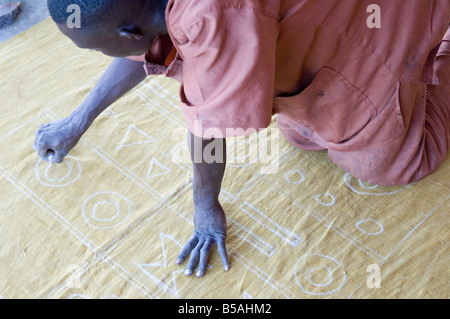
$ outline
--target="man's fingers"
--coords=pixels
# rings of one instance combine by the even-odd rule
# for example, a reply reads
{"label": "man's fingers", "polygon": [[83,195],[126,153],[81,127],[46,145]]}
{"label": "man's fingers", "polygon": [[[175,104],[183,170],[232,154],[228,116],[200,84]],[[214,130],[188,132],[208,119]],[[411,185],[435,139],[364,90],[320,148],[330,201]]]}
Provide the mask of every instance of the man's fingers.
{"label": "man's fingers", "polygon": [[51,160],[54,156],[55,155],[55,151],[52,149],[45,146],[38,144],[40,143],[35,142],[33,145],[33,149],[36,150],[36,151],[38,155],[42,160],[51,162]]}
{"label": "man's fingers", "polygon": [[193,272],[196,265],[197,264],[200,257],[200,250],[204,244],[204,240],[200,240],[192,251],[191,251],[189,260],[185,271],[185,275],[190,276]]}
{"label": "man's fingers", "polygon": [[189,254],[190,254],[189,260],[185,269],[185,275],[189,276],[193,273],[196,266],[198,263],[198,268],[196,274],[197,277],[202,277],[205,273],[207,269],[208,263],[209,258],[214,246],[218,245],[218,251],[222,261],[225,272],[230,269],[228,256],[226,248],[226,243],[225,238],[221,238],[217,239],[212,238],[198,239],[197,235],[194,235],[184,247],[182,251],[178,257],[176,261],[177,264],[182,264]]}
{"label": "man's fingers", "polygon": [[52,164],[57,163],[62,163],[65,157],[67,156],[68,152],[62,151],[56,151],[50,148],[44,148],[36,146],[35,149],[42,160],[52,163]]}
{"label": "man's fingers", "polygon": [[225,271],[227,271],[230,269],[228,255],[227,253],[225,239],[223,239],[218,242],[218,251],[222,261],[223,266]]}
{"label": "man's fingers", "polygon": [[38,156],[44,160],[48,159],[47,158],[47,150],[46,148],[42,148],[36,145],[33,146],[34,148],[38,154]]}
{"label": "man's fingers", "polygon": [[54,163],[62,163],[62,162],[67,154],[67,152],[60,151],[56,151],[49,149],[47,152],[47,158],[49,162]]}
{"label": "man's fingers", "polygon": [[179,256],[177,257],[176,262],[178,264],[182,264],[187,257],[195,247],[197,245],[198,241],[198,240],[197,236],[194,235],[183,248]]}
{"label": "man's fingers", "polygon": [[200,251],[199,266],[196,275],[198,277],[202,277],[204,274],[206,270],[208,263],[209,256],[215,244],[215,240],[210,238],[208,239],[207,239]]}
{"label": "man's fingers", "polygon": [[47,147],[45,147],[45,143],[42,142],[42,138],[39,136],[39,132],[35,139],[32,148],[37,151],[38,155],[42,158],[45,156],[47,149]]}
{"label": "man's fingers", "polygon": [[33,148],[38,154],[38,155],[42,160],[54,163],[60,163],[65,156],[62,152],[57,153],[53,148],[49,146],[49,144],[43,137],[39,131],[33,144]]}

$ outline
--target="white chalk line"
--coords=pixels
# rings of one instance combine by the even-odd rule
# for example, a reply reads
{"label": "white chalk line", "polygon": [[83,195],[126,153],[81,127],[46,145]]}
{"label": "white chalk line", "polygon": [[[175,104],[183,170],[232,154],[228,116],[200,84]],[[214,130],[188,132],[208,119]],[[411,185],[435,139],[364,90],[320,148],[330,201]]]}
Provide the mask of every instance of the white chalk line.
{"label": "white chalk line", "polygon": [[157,190],[152,187],[142,178],[138,176],[126,167],[120,163],[114,158],[100,147],[84,138],[81,138],[79,141],[91,147],[92,152],[93,151],[102,158],[108,163],[112,165],[130,180],[137,186],[154,197],[155,199],[159,200],[163,200],[163,195],[158,192]]}
{"label": "white chalk line", "polygon": [[[302,291],[307,294],[321,296],[326,295],[330,295],[335,293],[342,289],[345,284],[347,277],[343,264],[334,258],[333,257],[321,254],[309,254],[309,253],[300,257],[296,262],[294,269],[294,273],[297,284]],[[297,266],[300,260],[304,259],[309,257],[320,257],[323,259],[328,260],[333,262],[340,268],[342,268],[343,274],[342,282],[340,283],[338,287],[328,291],[314,292],[310,291],[303,286],[301,281],[298,276],[298,272]],[[316,268],[310,269],[307,274],[310,277],[305,276],[306,281],[310,282],[313,286],[321,288],[329,286],[334,280],[332,273],[329,268],[325,266],[325,268],[330,276],[330,280],[327,283],[323,284],[314,283],[310,278],[311,272],[316,270]]]}
{"label": "white chalk line", "polygon": [[52,207],[16,178],[5,169],[0,166],[0,172],[5,178],[34,203],[40,208],[51,216],[57,221],[72,234],[76,238],[90,250],[95,251],[98,247],[86,236]]}
{"label": "white chalk line", "polygon": [[437,211],[446,201],[450,199],[450,195],[447,195],[438,205],[431,209],[431,211],[418,223],[412,228],[402,240],[398,243],[396,247],[383,258],[383,262],[384,262],[402,245],[419,227]]}
{"label": "white chalk line", "polygon": [[[359,195],[383,196],[386,196],[395,194],[411,187],[416,183],[412,183],[399,188],[394,190],[390,192],[382,192],[378,193],[374,192],[370,192],[371,189],[374,189],[378,187],[378,185],[374,185],[369,187],[363,185],[362,181],[355,178],[347,172],[344,176],[344,181],[348,188],[355,193]],[[350,181],[353,180],[357,180],[359,184],[365,191],[360,191],[353,187]]]}
{"label": "white chalk line", "polygon": [[264,283],[268,285],[281,294],[285,297],[291,299],[297,299],[299,298],[295,293],[288,289],[286,284],[279,283],[278,281],[274,279],[260,268],[251,262],[242,255],[232,248],[228,248],[230,254],[231,259],[239,262],[246,268],[251,271],[254,275],[261,279]]}
{"label": "white chalk line", "polygon": [[348,241],[356,247],[367,254],[371,257],[379,261],[383,260],[382,259],[382,255],[373,250],[369,247],[363,247],[360,241],[347,233],[340,227],[335,225],[333,221],[329,221],[326,217],[314,210],[309,209],[299,204],[293,199],[293,204],[303,210],[309,214],[323,225],[324,227],[333,229],[338,235]]}
{"label": "white chalk line", "polygon": [[157,110],[162,116],[168,120],[173,123],[178,127],[185,127],[185,124],[180,120],[178,116],[175,115],[166,109],[162,107],[155,102],[153,100],[143,93],[139,91],[136,91],[136,93],[139,97],[144,103],[145,106],[152,110],[153,109]]}
{"label": "white chalk line", "polygon": [[[301,240],[301,238],[291,230],[280,225],[272,220],[259,210],[251,204],[245,201],[240,207],[241,210],[251,218],[259,224],[270,231],[274,234],[293,247],[297,246]],[[252,214],[252,212],[257,214]]]}
{"label": "white chalk line", "polygon": [[[109,229],[117,227],[125,222],[129,218],[132,213],[133,209],[133,203],[129,199],[122,195],[118,193],[109,191],[105,191],[101,192],[97,192],[93,194],[86,198],[82,205],[82,214],[85,221],[89,226],[95,229]],[[106,203],[111,204],[117,208],[116,214],[111,218],[103,219],[97,218],[95,214],[98,206]],[[98,201],[93,204],[92,211],[85,207],[89,207],[91,203],[95,197],[103,197],[101,196],[110,197],[115,197],[117,201],[113,202],[108,200],[104,201]],[[121,206],[126,206],[126,211],[124,214]],[[115,223],[110,223],[107,221],[112,221]]]}
{"label": "white chalk line", "polygon": [[348,241],[352,244],[359,249],[364,252],[372,258],[376,259],[379,263],[383,263],[400,247],[402,243],[406,241],[414,232],[421,225],[438,209],[443,205],[450,196],[448,195],[435,207],[431,210],[432,211],[428,214],[415,225],[412,230],[407,233],[393,249],[384,256],[367,245],[363,243],[358,239],[346,232],[342,227],[335,225],[333,221],[328,221],[326,217],[317,212],[313,212],[310,210],[303,207],[294,201],[292,202],[300,208],[307,211],[312,216],[320,222],[326,227],[331,228],[340,236]]}
{"label": "white chalk line", "polygon": [[169,274],[171,277],[171,281],[172,282],[168,283],[163,280],[168,277],[161,279],[154,275],[148,268],[165,268],[168,266],[167,251],[168,250],[166,240],[169,240],[177,245],[180,251],[183,246],[176,238],[171,235],[164,232],[160,232],[159,237],[161,242],[162,256],[162,261],[158,262],[148,263],[136,263],[136,266],[160,288],[166,293],[169,292],[172,296],[177,298],[181,298],[178,290],[176,276],[185,271],[179,269],[174,271]]}
{"label": "white chalk line", "polygon": [[[80,142],[85,144],[93,151],[102,158],[108,163],[112,165],[136,185],[151,195],[157,200],[163,200],[164,198],[162,194],[160,193],[146,182],[145,179],[138,176],[126,167],[119,162],[107,152],[102,148],[98,145],[92,142],[85,137],[80,138]],[[55,120],[59,118],[58,114],[54,114],[53,118]]]}
{"label": "white chalk line", "polygon": [[[242,240],[248,243],[255,248],[265,255],[270,258],[276,251],[274,247],[257,235],[250,230],[239,223],[231,217],[227,217],[227,221],[230,222],[229,229],[233,234]],[[248,236],[241,235],[241,232],[244,232],[248,234]],[[238,230],[241,229],[241,231]]]}
{"label": "white chalk line", "polygon": [[[166,100],[173,107],[178,111],[182,111],[182,109],[179,100],[179,96],[177,96],[173,94],[159,84],[156,80],[149,78],[148,77],[148,81],[144,82],[144,86],[148,88],[153,92],[157,94],[162,98]],[[170,96],[172,100],[176,101],[176,103],[173,102],[169,99],[166,98]],[[164,94],[161,94],[160,91],[164,91]],[[156,89],[152,88],[156,86]]]}
{"label": "white chalk line", "polygon": [[[131,146],[138,145],[153,143],[158,142],[155,138],[151,136],[139,129],[133,124],[131,124],[128,128],[126,133],[116,150],[119,150],[123,148]],[[145,141],[130,143],[126,143],[132,131],[130,130],[133,130],[142,136],[143,136],[147,139]]]}
{"label": "white chalk line", "polygon": [[[235,192],[235,196],[240,196],[237,194],[244,192],[249,191],[254,187],[260,183],[264,179],[268,177],[266,176],[271,176],[273,175],[263,174],[258,170],[253,176],[236,191]],[[292,157],[294,153],[299,150],[295,147],[293,146],[291,147],[290,147],[281,154],[280,155],[279,160],[279,164],[280,166]]]}
{"label": "white chalk line", "polygon": [[158,295],[157,295],[150,289],[137,279],[128,271],[121,265],[109,256],[105,254],[102,258],[107,264],[119,274],[119,276],[123,278],[127,282],[138,289],[140,291],[146,296],[151,299],[160,299]]}

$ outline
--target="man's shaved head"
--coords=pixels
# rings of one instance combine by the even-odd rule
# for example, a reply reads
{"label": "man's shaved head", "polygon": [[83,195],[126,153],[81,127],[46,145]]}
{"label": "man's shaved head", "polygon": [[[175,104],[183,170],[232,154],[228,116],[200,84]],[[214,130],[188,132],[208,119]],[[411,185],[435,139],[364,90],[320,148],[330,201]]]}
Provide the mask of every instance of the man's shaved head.
{"label": "man's shaved head", "polygon": [[[47,5],[52,18],[62,32],[81,48],[95,49],[108,55],[121,57],[141,54],[150,48],[151,44],[158,34],[167,33],[165,22],[165,10],[168,0],[53,0],[47,0]],[[79,6],[80,16],[80,22],[79,27],[73,28],[67,24],[69,18],[72,14],[74,5]]]}
{"label": "man's shaved head", "polygon": [[117,20],[126,20],[127,16],[131,16],[139,12],[144,5],[150,5],[150,8],[156,9],[167,1],[151,0],[147,1],[143,0],[135,0],[131,1],[121,0],[47,0],[47,4],[49,12],[53,20],[58,24],[65,23],[71,12],[67,10],[71,5],[78,5],[81,11],[81,29],[94,28],[106,22],[111,22],[111,20],[115,20],[114,22],[119,23],[126,22]]}

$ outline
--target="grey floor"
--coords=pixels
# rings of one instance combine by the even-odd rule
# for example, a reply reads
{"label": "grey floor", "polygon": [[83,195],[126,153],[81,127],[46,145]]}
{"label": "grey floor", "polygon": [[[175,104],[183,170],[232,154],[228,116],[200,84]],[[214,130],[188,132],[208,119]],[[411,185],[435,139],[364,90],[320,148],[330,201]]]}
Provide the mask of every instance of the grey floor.
{"label": "grey floor", "polygon": [[0,0],[0,5],[2,5],[18,1],[22,3],[22,8],[20,13],[17,19],[13,24],[6,27],[0,29],[0,43],[4,42],[18,34],[28,29],[38,23],[49,17],[49,15],[46,4],[46,0]]}

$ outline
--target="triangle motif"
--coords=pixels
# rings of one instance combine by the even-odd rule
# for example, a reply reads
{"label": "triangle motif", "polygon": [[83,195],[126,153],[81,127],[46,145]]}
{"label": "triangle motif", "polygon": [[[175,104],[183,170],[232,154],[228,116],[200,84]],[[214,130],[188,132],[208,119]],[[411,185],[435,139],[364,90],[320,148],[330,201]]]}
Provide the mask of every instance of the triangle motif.
{"label": "triangle motif", "polygon": [[156,262],[140,264],[138,267],[141,271],[157,285],[167,293],[179,298],[179,294],[177,286],[176,276],[180,273],[184,273],[184,270],[177,270],[172,272],[168,274],[162,278],[157,277],[152,271],[152,269],[157,268],[166,268],[168,265],[167,254],[168,246],[168,242],[175,243],[180,249],[182,246],[174,237],[168,234],[161,232],[159,237],[160,237],[162,252],[162,258]]}
{"label": "triangle motif", "polygon": [[116,149],[121,149],[127,147],[144,144],[153,143],[157,141],[156,139],[139,129],[134,125],[130,125],[127,131],[118,148]]}
{"label": "triangle motif", "polygon": [[155,158],[154,157],[151,161],[149,169],[147,174],[147,178],[152,178],[158,176],[169,174],[171,173],[171,170],[167,167],[163,165]]}
{"label": "triangle motif", "polygon": [[117,113],[110,107],[106,108],[101,114],[102,115],[116,115]]}

